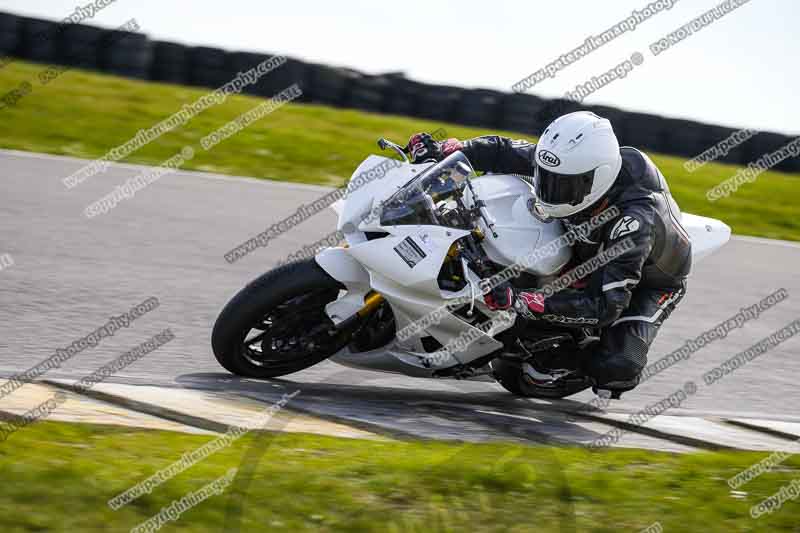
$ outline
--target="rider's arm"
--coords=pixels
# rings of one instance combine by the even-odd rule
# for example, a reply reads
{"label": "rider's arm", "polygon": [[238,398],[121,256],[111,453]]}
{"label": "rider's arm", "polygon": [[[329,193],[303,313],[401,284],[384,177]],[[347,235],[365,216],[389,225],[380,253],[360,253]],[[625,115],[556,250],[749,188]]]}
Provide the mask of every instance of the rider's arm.
{"label": "rider's arm", "polygon": [[618,255],[592,274],[592,281],[586,290],[562,290],[546,298],[541,319],[560,324],[578,326],[595,326],[604,327],[613,323],[630,304],[632,291],[639,283],[643,266],[653,247],[655,211],[654,203],[649,198],[620,209],[622,214],[617,220],[608,223],[609,228],[604,231],[604,250],[608,250],[629,238],[632,247]]}
{"label": "rider's arm", "polygon": [[468,158],[476,170],[485,172],[533,175],[535,145],[523,140],[513,140],[509,138],[497,136],[484,136],[464,141],[462,151]]}

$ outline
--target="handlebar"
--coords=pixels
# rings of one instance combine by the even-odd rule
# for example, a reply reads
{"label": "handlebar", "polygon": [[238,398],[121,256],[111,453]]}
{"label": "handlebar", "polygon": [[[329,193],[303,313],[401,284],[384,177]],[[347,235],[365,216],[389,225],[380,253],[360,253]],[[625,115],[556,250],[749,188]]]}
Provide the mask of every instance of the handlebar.
{"label": "handlebar", "polygon": [[385,150],[389,148],[393,149],[397,153],[404,159],[406,163],[410,163],[410,161],[406,154],[410,153],[409,152],[407,147],[403,147],[384,138],[380,138],[377,142],[378,145],[381,150]]}

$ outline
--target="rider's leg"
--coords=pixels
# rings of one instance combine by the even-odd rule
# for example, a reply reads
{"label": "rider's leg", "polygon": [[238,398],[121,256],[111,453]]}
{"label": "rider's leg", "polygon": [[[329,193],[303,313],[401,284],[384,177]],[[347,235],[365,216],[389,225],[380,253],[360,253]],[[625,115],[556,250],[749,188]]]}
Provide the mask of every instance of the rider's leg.
{"label": "rider's leg", "polygon": [[647,362],[647,355],[650,347],[664,321],[668,318],[685,294],[685,287],[672,291],[640,289],[635,292],[630,306],[617,321],[603,331],[599,345],[586,356],[581,365],[583,371],[595,380],[596,389],[604,389],[612,391],[612,397],[617,397],[620,393],[635,388],[639,382],[639,377]]}

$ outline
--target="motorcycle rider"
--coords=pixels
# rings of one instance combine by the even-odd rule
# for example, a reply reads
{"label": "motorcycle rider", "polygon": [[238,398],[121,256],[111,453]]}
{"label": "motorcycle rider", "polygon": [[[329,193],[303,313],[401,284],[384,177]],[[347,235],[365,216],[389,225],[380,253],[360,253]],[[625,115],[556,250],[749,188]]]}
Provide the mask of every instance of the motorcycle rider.
{"label": "motorcycle rider", "polygon": [[465,141],[450,139],[440,142],[423,133],[412,136],[408,145],[413,161],[440,160],[456,151],[462,151],[478,171],[532,176],[539,208],[546,216],[561,220],[567,229],[586,220],[613,205],[620,211],[618,216],[576,243],[572,250],[577,265],[629,237],[635,246],[615,258],[590,275],[585,285],[578,284],[547,297],[535,290],[519,290],[507,282],[493,288],[484,298],[489,309],[501,310],[513,307],[524,318],[570,327],[595,327],[601,330],[600,340],[578,355],[579,368],[594,381],[594,389],[609,390],[613,399],[638,385],[639,377],[647,362],[647,353],[659,329],[684,296],[691,265],[691,242],[680,221],[680,211],[672,197],[664,177],[647,155],[632,147],[620,147],[609,120],[587,111],[579,111],[556,118],[544,131],[537,144],[498,136],[485,136]]}

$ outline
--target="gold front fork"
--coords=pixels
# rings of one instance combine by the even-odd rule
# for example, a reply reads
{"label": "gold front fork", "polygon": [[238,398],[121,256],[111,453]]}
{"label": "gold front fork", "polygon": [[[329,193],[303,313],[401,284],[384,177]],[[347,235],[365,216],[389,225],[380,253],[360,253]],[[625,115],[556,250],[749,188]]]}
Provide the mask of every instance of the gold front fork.
{"label": "gold front fork", "polygon": [[359,317],[363,318],[367,316],[375,310],[379,305],[385,301],[384,297],[380,294],[374,291],[372,291],[366,295],[365,300],[365,305],[356,313]]}

